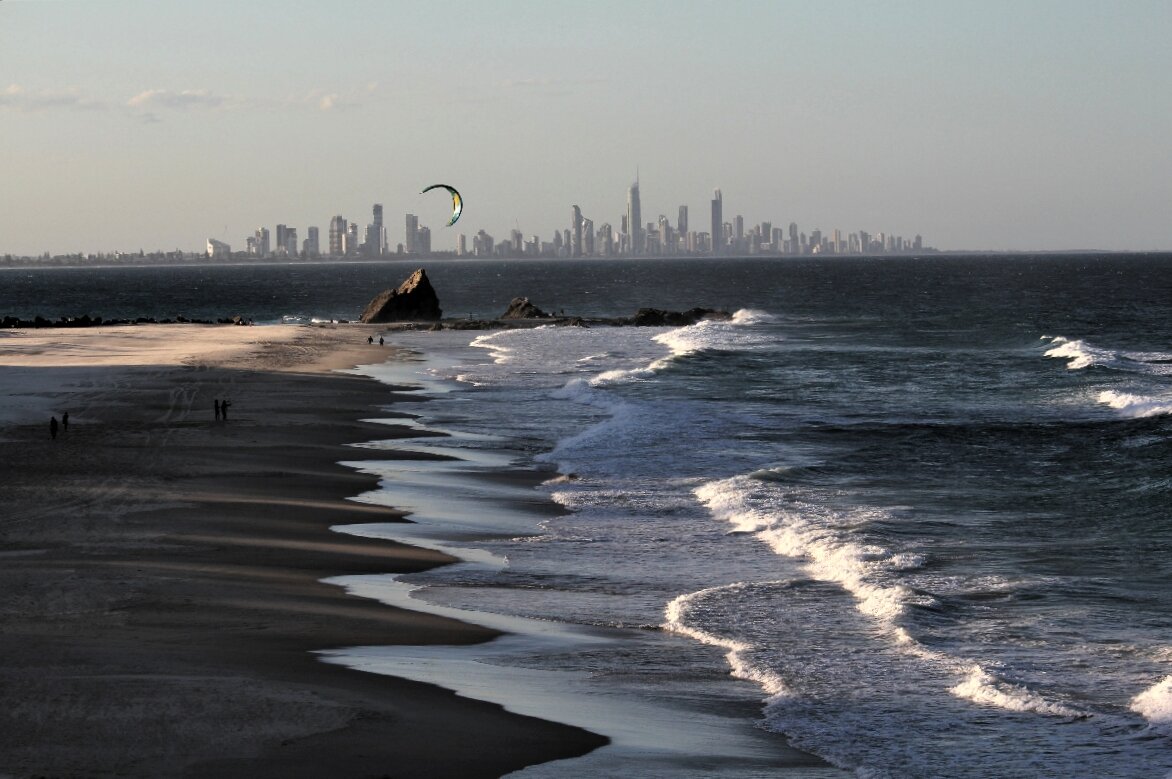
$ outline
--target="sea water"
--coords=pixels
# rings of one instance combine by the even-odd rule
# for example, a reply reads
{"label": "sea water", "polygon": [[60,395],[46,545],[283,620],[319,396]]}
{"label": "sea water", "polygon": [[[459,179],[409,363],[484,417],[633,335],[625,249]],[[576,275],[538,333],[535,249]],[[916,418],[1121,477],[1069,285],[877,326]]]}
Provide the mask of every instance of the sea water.
{"label": "sea water", "polygon": [[[732,318],[680,328],[553,327],[485,332],[395,333],[391,340],[420,352],[415,364],[367,369],[392,383],[417,382],[417,401],[394,404],[385,422],[450,437],[385,442],[386,449],[438,446],[457,458],[439,466],[379,457],[379,444],[356,448],[354,466],[380,474],[383,489],[359,498],[413,509],[415,528],[353,527],[349,532],[407,534],[470,561],[389,582],[349,582],[374,597],[403,598],[534,636],[534,625],[556,626],[552,636],[495,651],[468,670],[466,658],[423,649],[411,661],[468,692],[534,712],[557,710],[532,689],[598,703],[581,705],[583,724],[612,733],[636,726],[613,718],[625,706],[647,727],[626,746],[645,753],[674,712],[698,755],[728,740],[695,775],[770,776],[769,750],[790,744],[863,777],[1163,777],[1172,773],[1172,475],[1172,338],[1170,258],[1142,256],[1003,257],[466,264],[428,269],[441,295],[481,317],[516,293],[546,307],[587,315],[629,315],[638,305],[726,307]],[[501,469],[538,469],[548,483],[536,489],[492,479]],[[683,746],[662,760],[628,764],[632,775],[670,775]],[[530,776],[605,773],[570,761]]]}
{"label": "sea water", "polygon": [[[730,319],[677,328],[546,327],[526,330],[397,336],[395,341],[445,361],[417,368],[449,389],[412,409],[423,423],[461,431],[523,463],[546,464],[562,475],[540,489],[570,513],[541,519],[530,533],[466,543],[506,562],[490,574],[450,567],[411,577],[425,602],[559,623],[683,637],[714,651],[696,652],[664,639],[608,655],[604,650],[555,651],[495,662],[580,673],[688,707],[708,696],[727,706],[751,684],[757,726],[860,776],[1165,776],[1172,768],[1172,615],[1169,511],[1172,387],[1169,275],[1160,261],[1066,259],[1015,266],[1014,259],[824,265],[770,300],[749,288]],[[712,692],[711,664],[730,676],[728,697]]]}

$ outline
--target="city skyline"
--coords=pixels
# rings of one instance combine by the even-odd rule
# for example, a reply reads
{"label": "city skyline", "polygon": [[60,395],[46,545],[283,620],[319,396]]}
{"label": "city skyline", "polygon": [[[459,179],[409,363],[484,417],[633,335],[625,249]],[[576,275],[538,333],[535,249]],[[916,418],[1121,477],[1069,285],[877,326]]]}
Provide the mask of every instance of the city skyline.
{"label": "city skyline", "polygon": [[430,226],[421,223],[419,214],[405,213],[403,239],[395,245],[384,225],[382,203],[372,205],[372,218],[363,231],[361,222],[352,222],[340,213],[330,220],[329,243],[324,252],[319,245],[317,226],[307,226],[307,239],[298,246],[296,228],[278,224],[276,244],[271,243],[268,227],[258,227],[241,250],[215,238],[207,238],[206,253],[209,259],[360,258],[447,255],[481,257],[548,257],[552,258],[733,255],[874,254],[938,251],[923,244],[920,232],[909,238],[886,231],[850,230],[812,228],[808,234],[793,221],[785,228],[769,220],[747,225],[741,213],[729,221],[723,219],[723,196],[720,188],[714,189],[709,230],[690,230],[688,204],[679,205],[675,224],[663,213],[653,222],[643,222],[638,177],[627,190],[626,210],[616,228],[604,221],[595,231],[594,222],[578,205],[572,205],[568,227],[553,230],[549,240],[513,227],[506,238],[478,228],[469,247],[466,230],[455,231],[455,249],[433,250]]}
{"label": "city skyline", "polygon": [[928,234],[939,248],[961,250],[1172,249],[1172,159],[1165,140],[1172,131],[1172,54],[1161,38],[1172,23],[1172,5],[1141,0],[1123,7],[1088,0],[962,5],[910,1],[894,7],[863,7],[847,2],[599,3],[588,14],[523,0],[457,4],[443,13],[410,4],[350,0],[335,8],[299,2],[163,4],[132,0],[5,0],[0,9],[0,119],[5,126],[4,186],[0,188],[0,252],[24,256],[200,247],[209,237],[236,246],[260,224],[326,228],[319,203],[340,214],[364,214],[372,202],[432,225],[435,251],[455,250],[459,232],[439,228],[444,206],[418,192],[438,180],[460,188],[471,224],[506,237],[519,221],[526,236],[562,229],[573,204],[596,223],[619,224],[614,185],[640,171],[641,227],[689,203],[692,229],[706,229],[714,186],[725,194],[724,210],[752,226],[768,220]]}

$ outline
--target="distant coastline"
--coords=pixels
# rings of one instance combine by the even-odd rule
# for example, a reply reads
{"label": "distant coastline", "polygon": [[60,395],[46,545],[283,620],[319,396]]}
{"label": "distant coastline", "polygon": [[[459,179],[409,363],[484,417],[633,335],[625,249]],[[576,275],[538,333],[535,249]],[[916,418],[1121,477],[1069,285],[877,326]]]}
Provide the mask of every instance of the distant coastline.
{"label": "distant coastline", "polygon": [[1027,250],[924,250],[913,252],[893,252],[878,254],[736,254],[716,256],[704,254],[619,256],[607,257],[551,258],[538,256],[490,257],[460,256],[453,252],[433,252],[427,255],[409,254],[392,254],[376,257],[259,258],[210,260],[203,254],[185,255],[181,258],[164,255],[127,255],[115,260],[108,257],[97,259],[67,255],[48,258],[0,256],[0,271],[11,269],[162,267],[291,266],[335,265],[369,265],[442,261],[496,262],[505,261],[552,261],[570,264],[584,260],[609,262],[680,260],[707,260],[718,262],[733,260],[758,259],[781,262],[815,260],[843,260],[911,258],[997,257],[1066,256],[1135,256],[1172,255],[1171,248],[1143,250],[1077,249]]}

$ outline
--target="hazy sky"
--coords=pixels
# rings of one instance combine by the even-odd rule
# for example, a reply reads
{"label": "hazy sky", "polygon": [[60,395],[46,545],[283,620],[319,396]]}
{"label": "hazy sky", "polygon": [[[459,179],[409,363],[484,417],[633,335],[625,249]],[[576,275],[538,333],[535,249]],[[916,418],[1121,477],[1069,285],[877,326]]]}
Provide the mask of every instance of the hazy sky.
{"label": "hazy sky", "polygon": [[[596,223],[619,225],[629,183],[640,171],[644,222],[689,204],[693,229],[708,230],[711,189],[723,189],[725,220],[797,222],[802,229],[914,233],[942,249],[1172,248],[1172,2],[994,1],[614,2],[390,2],[383,0],[0,0],[0,254],[155,249],[201,250],[210,236],[239,248],[258,225],[319,226],[324,243],[332,214],[367,223],[372,202],[384,203],[392,247],[403,240],[403,213],[414,212],[432,229],[434,249],[454,248],[456,234],[484,229],[501,240],[515,227],[546,240],[569,223],[573,203]],[[456,227],[444,228],[449,206],[440,192],[418,193],[430,183],[452,183],[465,195],[464,215]]]}

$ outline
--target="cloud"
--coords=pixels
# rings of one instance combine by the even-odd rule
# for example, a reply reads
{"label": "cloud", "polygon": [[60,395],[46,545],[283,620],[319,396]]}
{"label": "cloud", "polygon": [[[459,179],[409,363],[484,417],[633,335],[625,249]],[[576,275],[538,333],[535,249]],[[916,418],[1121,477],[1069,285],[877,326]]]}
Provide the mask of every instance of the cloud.
{"label": "cloud", "polygon": [[185,90],[179,92],[163,89],[149,89],[141,92],[128,100],[126,106],[138,109],[153,107],[177,109],[204,108],[216,109],[230,106],[236,99],[214,94],[207,89]]}
{"label": "cloud", "polygon": [[29,89],[17,84],[11,84],[0,92],[0,108],[9,108],[20,111],[44,111],[57,109],[82,110],[104,110],[110,107],[106,102],[88,96],[76,87],[70,87],[63,90]]}

